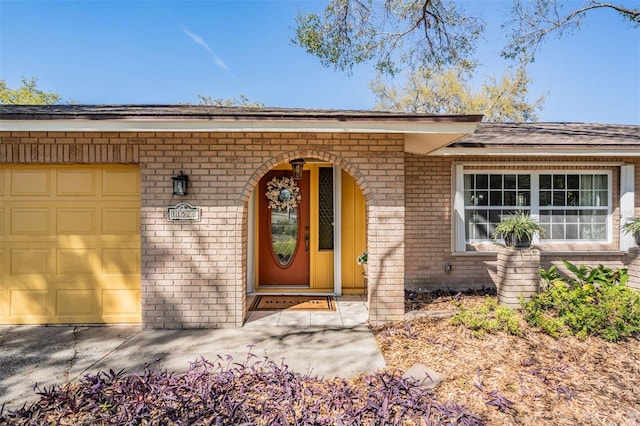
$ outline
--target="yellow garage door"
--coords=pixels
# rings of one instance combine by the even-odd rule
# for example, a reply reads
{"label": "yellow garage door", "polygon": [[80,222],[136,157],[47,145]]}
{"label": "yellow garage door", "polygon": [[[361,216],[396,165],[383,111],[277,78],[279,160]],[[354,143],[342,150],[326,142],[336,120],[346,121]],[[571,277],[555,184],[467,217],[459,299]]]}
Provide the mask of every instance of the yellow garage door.
{"label": "yellow garage door", "polygon": [[0,324],[92,323],[141,322],[140,271],[140,198],[138,166],[66,166],[0,165]]}

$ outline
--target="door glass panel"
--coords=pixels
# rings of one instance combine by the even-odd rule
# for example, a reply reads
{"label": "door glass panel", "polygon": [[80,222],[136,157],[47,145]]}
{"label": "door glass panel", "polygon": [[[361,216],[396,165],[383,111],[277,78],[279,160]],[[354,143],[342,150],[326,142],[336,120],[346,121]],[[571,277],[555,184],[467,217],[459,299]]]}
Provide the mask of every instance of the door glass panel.
{"label": "door glass panel", "polygon": [[290,264],[295,253],[298,239],[298,230],[299,226],[298,219],[298,208],[294,208],[287,210],[283,210],[271,209],[271,235],[272,249],[275,257],[281,266],[286,266]]}
{"label": "door glass panel", "polygon": [[321,167],[319,170],[319,250],[332,250],[334,247],[334,218],[333,169],[328,167]]}

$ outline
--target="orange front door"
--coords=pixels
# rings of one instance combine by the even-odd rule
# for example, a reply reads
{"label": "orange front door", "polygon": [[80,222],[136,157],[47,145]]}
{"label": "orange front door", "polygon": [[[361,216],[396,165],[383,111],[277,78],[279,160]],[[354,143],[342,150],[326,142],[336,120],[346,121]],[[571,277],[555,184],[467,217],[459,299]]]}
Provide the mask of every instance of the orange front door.
{"label": "orange front door", "polygon": [[[308,287],[310,283],[310,176],[309,171],[304,171],[302,179],[294,181],[299,188],[300,200],[297,208],[285,209],[269,208],[269,201],[266,195],[268,191],[268,184],[275,178],[280,179],[291,176],[291,171],[283,170],[272,170],[261,179],[258,186],[258,225],[259,229],[258,256],[258,286],[299,286]],[[291,195],[285,188],[281,199],[285,199]]]}

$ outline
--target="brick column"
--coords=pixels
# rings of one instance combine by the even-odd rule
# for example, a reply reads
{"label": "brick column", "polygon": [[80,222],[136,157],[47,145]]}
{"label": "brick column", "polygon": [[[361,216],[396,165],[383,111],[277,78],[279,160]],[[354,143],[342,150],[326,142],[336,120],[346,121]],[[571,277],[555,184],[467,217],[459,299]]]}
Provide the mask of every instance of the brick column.
{"label": "brick column", "polygon": [[530,301],[539,290],[540,286],[540,251],[535,249],[518,250],[504,247],[499,249],[497,259],[497,279],[498,303],[515,309],[520,308],[519,297],[522,296],[525,301]]}
{"label": "brick column", "polygon": [[369,251],[368,268],[368,283],[369,321],[371,325],[377,325],[392,321],[400,321],[404,319],[404,209],[400,207],[375,207],[370,209],[368,229],[368,247]]}
{"label": "brick column", "polygon": [[627,286],[636,290],[640,290],[640,247],[635,247],[629,248],[627,255],[627,266],[629,277],[629,281],[627,282]]}

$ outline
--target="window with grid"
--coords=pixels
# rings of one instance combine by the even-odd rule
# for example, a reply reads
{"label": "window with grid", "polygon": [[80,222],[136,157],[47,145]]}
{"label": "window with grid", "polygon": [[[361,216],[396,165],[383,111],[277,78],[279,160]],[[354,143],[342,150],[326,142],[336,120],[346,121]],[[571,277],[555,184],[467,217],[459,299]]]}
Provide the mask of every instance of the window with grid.
{"label": "window with grid", "polygon": [[482,173],[464,173],[464,205],[465,241],[472,242],[492,239],[495,226],[505,216],[520,211],[528,212],[534,217],[538,218],[545,231],[540,240],[551,242],[574,241],[608,241],[611,233],[610,225],[611,205],[610,173],[606,172],[571,172],[567,173],[530,171],[514,173],[486,172]]}

